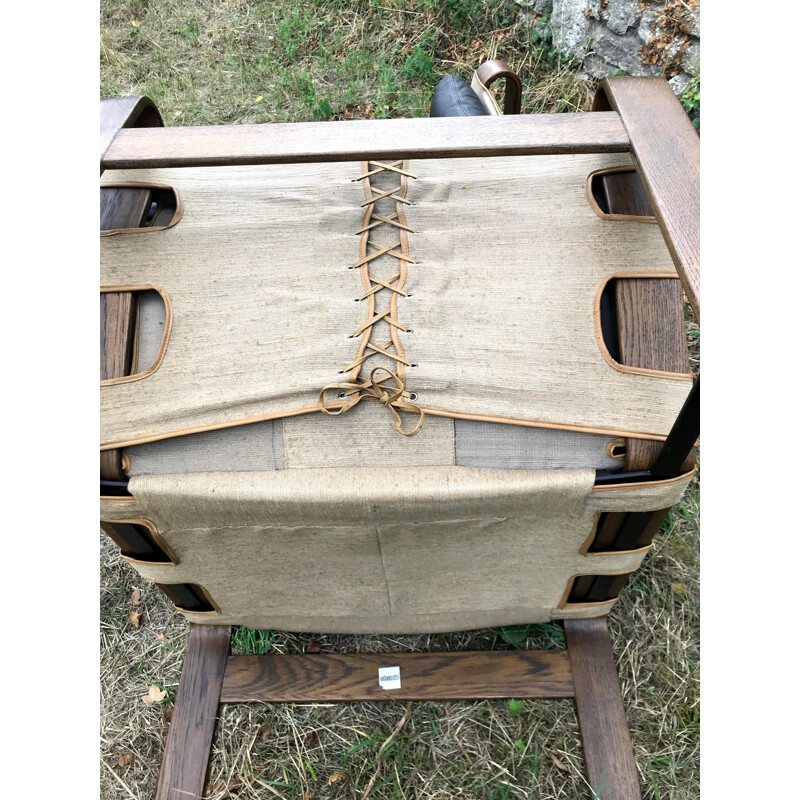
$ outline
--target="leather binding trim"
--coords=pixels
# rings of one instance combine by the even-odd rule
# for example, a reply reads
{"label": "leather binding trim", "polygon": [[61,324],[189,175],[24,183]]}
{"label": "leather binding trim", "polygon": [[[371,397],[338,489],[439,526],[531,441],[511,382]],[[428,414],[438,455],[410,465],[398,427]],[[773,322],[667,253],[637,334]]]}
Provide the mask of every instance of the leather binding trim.
{"label": "leather binding trim", "polygon": [[659,487],[673,485],[689,479],[693,477],[697,471],[697,467],[688,472],[673,478],[644,482],[622,484],[596,485],[592,487],[592,492],[605,492],[639,488],[637,489]]}
{"label": "leather binding trim", "polygon": [[[621,550],[588,552],[597,535],[599,522],[602,512],[595,514],[593,527],[589,536],[579,549],[579,554],[587,558],[634,555],[648,552],[653,546],[653,542],[642,547],[630,550]],[[602,574],[614,574],[605,572]]]}
{"label": "leather binding trim", "polygon": [[624,453],[615,452],[620,448],[625,448],[627,444],[626,439],[622,438],[616,438],[607,443],[606,450],[607,454],[610,458],[619,459],[624,459],[627,455]]}
{"label": "leather binding trim", "polygon": [[[519,419],[492,415],[457,412],[420,406],[425,415],[512,425],[606,435],[663,442],[667,440],[667,435],[590,426],[574,425],[544,421]],[[295,409],[283,410],[250,417],[210,424],[179,429],[175,431],[113,442],[102,443],[99,450],[106,450],[143,444],[192,434],[218,430],[282,418],[286,418],[321,411],[319,404]],[[328,411],[345,406],[344,402],[327,402],[325,407]]]}
{"label": "leather binding trim", "polygon": [[498,116],[502,114],[500,108],[494,95],[482,81],[477,71],[474,71],[470,86],[476,94],[489,115],[494,116]]}
{"label": "leather binding trim", "polygon": [[623,165],[621,166],[600,169],[594,171],[588,176],[585,189],[587,200],[591,208],[598,217],[605,220],[649,223],[656,224],[656,218],[653,216],[648,216],[617,214],[604,212],[597,203],[592,190],[592,182],[594,178],[604,175],[622,172],[636,172],[635,167]]}
{"label": "leather binding trim", "polygon": [[169,562],[159,562],[140,559],[126,555],[120,549],[120,557],[124,560],[135,565],[139,564],[150,567],[155,566],[176,566],[179,562],[169,547],[160,535],[154,523],[149,520],[142,518],[136,518],[134,519],[121,519],[107,520],[101,519],[101,523],[110,525],[123,523],[141,525],[148,529],[155,542],[169,560]]}
{"label": "leather binding trim", "polygon": [[114,229],[104,231],[100,230],[100,236],[105,237],[120,234],[131,234],[163,231],[176,225],[182,217],[183,213],[183,205],[181,196],[176,188],[168,185],[143,182],[118,182],[116,183],[105,183],[101,184],[101,188],[123,188],[127,187],[138,188],[146,188],[168,190],[174,193],[176,203],[176,207],[172,218],[169,224],[165,226],[147,227],[137,227]]}
{"label": "leather binding trim", "polygon": [[594,303],[594,318],[595,336],[599,350],[607,363],[618,371],[632,374],[656,377],[673,380],[693,381],[695,376],[691,373],[675,373],[628,366],[621,364],[614,359],[609,352],[602,333],[600,304],[602,295],[609,281],[615,279],[668,279],[681,280],[675,272],[622,272],[607,275],[601,282],[595,294]]}
{"label": "leather binding trim", "polygon": [[472,89],[480,96],[478,89],[486,93],[488,102],[492,104],[499,114],[500,110],[496,98],[488,88],[499,78],[505,78],[505,92],[503,113],[507,115],[519,114],[521,110],[522,84],[518,75],[503,61],[499,59],[492,59],[481,64],[473,74]]}
{"label": "leather binding trim", "polygon": [[[571,592],[575,580],[580,577],[584,577],[584,574],[577,574],[570,577],[567,582],[566,588],[557,607],[560,610],[587,609],[591,609],[614,604],[618,601],[619,597],[609,599],[601,601],[589,602],[569,603],[568,598]],[[637,571],[636,569],[623,570],[606,572],[601,573],[604,576],[613,576],[626,574],[630,574]],[[596,573],[584,573],[591,575]]]}
{"label": "leather binding trim", "polygon": [[[112,286],[104,286],[100,288],[100,293],[118,292],[157,291],[165,304],[166,315],[163,338],[155,360],[148,369],[131,375],[100,381],[100,387],[137,381],[146,378],[155,373],[163,361],[172,327],[173,318],[171,301],[167,292],[163,287],[147,284],[138,284],[134,285]],[[110,448],[101,445],[101,450]]]}
{"label": "leather binding trim", "polygon": [[[185,609],[173,603],[174,608],[179,612],[183,614],[190,614],[194,616],[210,617],[219,616],[221,612],[219,607],[204,587],[196,583],[190,584],[197,588],[209,604],[213,607],[214,611],[193,611]],[[178,585],[186,583],[186,581],[171,582],[169,581],[158,581],[159,584],[168,585]]]}
{"label": "leather binding trim", "polygon": [[[366,321],[352,334],[352,338],[361,337],[354,360],[340,372],[347,373],[347,380],[328,384],[319,392],[319,410],[334,417],[344,413],[363,399],[374,399],[386,406],[396,418],[395,430],[406,436],[416,436],[424,422],[424,413],[420,407],[406,401],[412,394],[405,389],[405,367],[413,365],[406,357],[397,332],[409,330],[398,320],[398,296],[408,296],[404,289],[409,263],[416,263],[409,255],[408,233],[413,231],[406,222],[402,205],[411,203],[406,197],[409,178],[417,178],[409,170],[408,161],[381,162],[370,161],[361,163],[362,173],[356,180],[363,181],[365,200],[360,205],[365,208],[361,229],[356,234],[361,234],[358,259],[350,268],[359,269],[365,292],[358,299],[367,302]],[[393,257],[399,261],[396,274],[384,282],[370,275],[370,262],[384,256]],[[397,231],[398,241],[388,247],[379,245],[370,239],[370,232],[380,225],[390,226]],[[396,173],[399,177],[399,186],[388,190],[374,191],[370,181],[371,176],[384,172]],[[363,365],[371,358],[379,353],[395,360],[395,372],[381,366],[371,369],[368,379],[362,376]],[[375,325],[383,320],[390,325],[390,340],[378,344],[371,340]],[[420,418],[412,431],[404,431],[398,410],[416,412]],[[395,212],[387,217],[376,212],[376,203],[384,199],[395,200]],[[389,306],[376,313],[376,297],[382,290],[391,292]],[[340,404],[326,404],[324,397],[325,391],[339,389]],[[385,382],[390,378],[394,380],[394,386]],[[376,378],[378,372],[385,372],[384,376]]]}

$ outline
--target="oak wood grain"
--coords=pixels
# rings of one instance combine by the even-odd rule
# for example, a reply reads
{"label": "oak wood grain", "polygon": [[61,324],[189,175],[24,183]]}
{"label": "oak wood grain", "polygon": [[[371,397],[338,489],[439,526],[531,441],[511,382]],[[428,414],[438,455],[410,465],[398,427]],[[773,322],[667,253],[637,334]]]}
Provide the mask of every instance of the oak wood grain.
{"label": "oak wood grain", "polygon": [[681,286],[680,281],[660,278],[626,278],[615,280],[620,356],[624,365],[674,373],[689,374],[690,369]]}
{"label": "oak wood grain", "polygon": [[[649,279],[616,279],[614,287],[616,301],[620,362],[628,366],[674,373],[690,374],[690,367],[683,308],[682,289],[679,281],[659,278]],[[664,443],[641,439],[628,438],[626,444],[625,469],[631,471],[651,468]],[[689,458],[684,465],[684,472],[694,467],[694,458]]]}
{"label": "oak wood grain", "polygon": [[129,168],[301,163],[413,158],[417,159],[432,158],[602,152],[626,152],[630,142],[616,112],[590,113],[372,120],[195,127],[131,128],[120,130],[109,146],[103,159],[104,168]]}
{"label": "oak wood grain", "polygon": [[100,292],[100,379],[105,380],[126,376],[130,374],[133,351],[135,328],[135,300],[133,292]]}
{"label": "oak wood grain", "polygon": [[[135,298],[132,292],[100,292],[100,381],[126,376],[130,373],[133,355],[135,332]],[[122,466],[123,451],[119,449],[100,451],[100,480],[125,480],[125,475]]]}
{"label": "oak wood grain", "polygon": [[602,80],[595,109],[610,108],[618,112],[630,140],[630,149],[654,213],[683,284],[685,292],[698,320],[700,316],[700,156],[699,137],[667,81],[661,78],[611,77]]}
{"label": "oak wood grain", "polygon": [[609,214],[629,215],[639,217],[653,217],[653,212],[640,178],[636,170],[611,172],[600,176]]}
{"label": "oak wood grain", "polygon": [[100,231],[107,231],[120,229],[141,227],[145,221],[151,204],[152,190],[146,187],[100,187]]}
{"label": "oak wood grain", "polygon": [[[233,656],[228,661],[221,696],[221,702],[349,702],[356,701],[571,697],[573,692],[568,657],[564,651],[492,651],[486,652],[437,653],[280,655],[270,656]],[[400,666],[401,689],[384,690],[378,683],[378,668]]]}
{"label": "oak wood grain", "polygon": [[564,620],[568,653],[572,670],[577,714],[582,736],[588,779],[597,800],[640,800],[641,796],[637,772],[608,631],[606,618]]}
{"label": "oak wood grain", "polygon": [[191,625],[188,649],[182,671],[173,714],[168,734],[156,792],[156,800],[183,800],[202,797],[219,702],[222,682],[230,645],[230,628],[226,626]]}

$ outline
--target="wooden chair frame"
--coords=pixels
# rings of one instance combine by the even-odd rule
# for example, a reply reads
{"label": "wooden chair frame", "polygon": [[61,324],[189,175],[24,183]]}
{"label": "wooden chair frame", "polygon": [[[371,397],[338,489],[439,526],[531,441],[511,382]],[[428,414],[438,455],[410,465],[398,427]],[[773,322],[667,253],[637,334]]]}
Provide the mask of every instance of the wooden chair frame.
{"label": "wooden chair frame", "polygon": [[[264,164],[614,152],[630,152],[690,303],[699,322],[699,138],[667,82],[662,79],[620,77],[603,80],[592,113],[224,126],[165,129],[151,100],[136,97],[104,101],[101,116],[100,168],[107,169]],[[605,618],[564,620],[567,649],[560,651],[315,655],[230,656],[230,627],[193,624],[156,792],[156,800],[179,800],[202,796],[219,702],[332,702],[509,698],[574,698],[583,740],[588,779],[596,799],[633,800],[642,797]],[[693,390],[691,411],[683,410],[659,457],[662,468],[669,459],[677,468],[683,461],[686,442],[696,438],[681,420],[691,416],[695,425],[700,393]],[[377,668],[400,665],[403,688],[387,692],[378,685]],[[632,474],[645,481],[657,475],[655,470]]]}

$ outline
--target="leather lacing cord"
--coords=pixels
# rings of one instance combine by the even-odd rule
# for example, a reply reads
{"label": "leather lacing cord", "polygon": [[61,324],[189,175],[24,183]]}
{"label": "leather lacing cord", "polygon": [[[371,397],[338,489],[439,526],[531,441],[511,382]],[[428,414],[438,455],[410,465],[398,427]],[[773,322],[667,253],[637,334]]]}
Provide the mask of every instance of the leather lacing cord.
{"label": "leather lacing cord", "polygon": [[[409,297],[404,288],[407,275],[407,265],[416,263],[408,254],[408,233],[413,231],[406,223],[403,206],[412,204],[406,197],[408,178],[417,178],[408,171],[408,162],[396,161],[389,163],[370,161],[362,163],[362,173],[356,180],[363,181],[366,200],[360,204],[365,210],[362,226],[355,234],[361,235],[359,258],[350,268],[360,270],[365,291],[357,300],[367,302],[366,321],[354,331],[350,338],[361,337],[354,360],[339,373],[348,373],[347,379],[340,382],[328,384],[320,391],[318,401],[321,412],[333,416],[338,416],[356,405],[363,399],[374,399],[388,408],[395,418],[395,430],[408,437],[415,435],[421,430],[425,417],[421,408],[405,399],[416,397],[405,389],[405,367],[416,366],[407,359],[398,335],[398,330],[409,331],[397,318],[398,296]],[[386,255],[399,260],[397,272],[385,281],[371,275],[369,269],[372,262]],[[370,181],[371,176],[386,172],[398,174],[401,185],[388,190],[373,190]],[[382,225],[390,226],[397,231],[398,240],[388,246],[378,244],[370,239],[371,232]],[[372,368],[367,379],[361,376],[362,367],[369,358],[381,354],[397,362],[395,372],[383,366]],[[382,320],[390,326],[390,339],[381,343],[371,342],[374,326]],[[404,431],[398,410],[417,414],[419,418],[413,430]],[[395,200],[396,212],[386,216],[376,213],[376,203],[384,199]],[[376,297],[380,291],[391,291],[390,306],[376,313]],[[324,399],[325,391],[337,390],[341,405],[327,406]],[[378,372],[386,372],[382,377],[375,377]],[[394,385],[384,384],[392,378]]]}

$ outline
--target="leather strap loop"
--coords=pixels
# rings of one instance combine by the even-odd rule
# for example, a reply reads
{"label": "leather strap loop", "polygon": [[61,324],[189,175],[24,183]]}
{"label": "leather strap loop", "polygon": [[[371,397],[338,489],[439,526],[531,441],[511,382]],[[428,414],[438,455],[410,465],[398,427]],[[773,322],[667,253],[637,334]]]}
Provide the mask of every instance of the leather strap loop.
{"label": "leather strap loop", "polygon": [[505,88],[503,114],[520,114],[521,108],[522,85],[519,76],[503,61],[499,59],[487,61],[480,65],[476,71],[479,80],[487,89],[496,79],[505,78]]}

